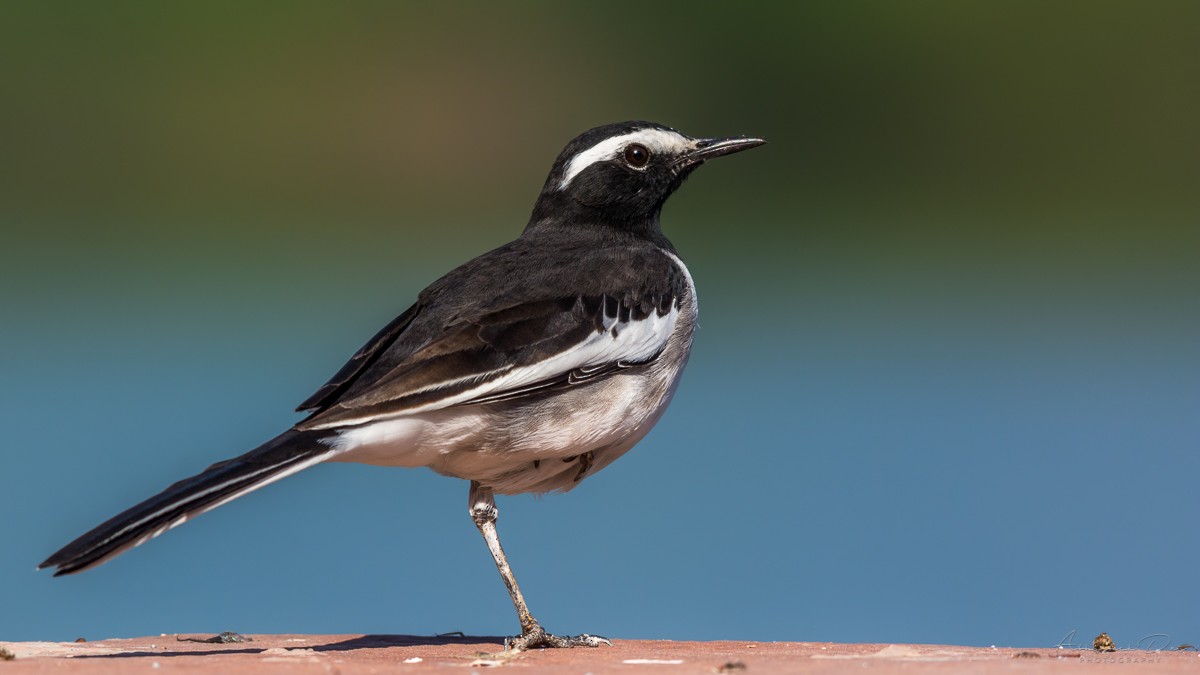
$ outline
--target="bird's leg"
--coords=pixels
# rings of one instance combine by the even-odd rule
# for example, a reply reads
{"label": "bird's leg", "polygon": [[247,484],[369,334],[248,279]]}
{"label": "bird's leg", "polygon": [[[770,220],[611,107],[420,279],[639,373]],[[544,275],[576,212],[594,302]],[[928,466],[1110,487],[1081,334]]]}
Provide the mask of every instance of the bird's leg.
{"label": "bird's leg", "polygon": [[534,647],[567,647],[584,646],[597,647],[603,644],[612,645],[606,638],[584,634],[576,636],[557,636],[547,633],[530,613],[499,541],[496,526],[498,511],[495,504],[493,490],[483,486],[476,481],[471,481],[469,495],[471,516],[484,539],[492,555],[507,588],[518,615],[522,631],[520,636],[506,639],[504,648],[516,651],[522,651]]}
{"label": "bird's leg", "polygon": [[474,480],[470,485],[469,499],[471,516],[480,532],[484,538],[507,588],[518,615],[523,635],[538,630],[539,625],[529,611],[499,541],[496,525],[498,518],[498,510],[495,505],[493,490],[482,486]]}

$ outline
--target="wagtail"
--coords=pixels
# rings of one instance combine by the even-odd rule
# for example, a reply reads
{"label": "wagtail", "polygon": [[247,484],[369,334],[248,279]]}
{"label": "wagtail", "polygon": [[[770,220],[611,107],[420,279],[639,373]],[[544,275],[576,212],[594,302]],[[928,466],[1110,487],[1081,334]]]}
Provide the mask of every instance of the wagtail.
{"label": "wagtail", "polygon": [[667,408],[689,355],[697,318],[697,297],[691,274],[659,227],[662,205],[693,171],[708,160],[762,145],[762,139],[742,137],[695,139],[659,124],[633,121],[597,127],[573,139],[557,157],[521,237],[456,268],[421,292],[416,303],[377,333],[334,376],[296,409],[310,414],[301,422],[250,452],[216,464],[108,520],[50,556],[40,567],[55,567],[55,576],[86,570],[222,504],[326,460],[429,469],[469,481],[469,512],[486,542],[517,610],[522,634],[506,642],[509,648],[596,646],[609,641],[589,634],[565,637],[548,634],[528,610],[497,536],[495,494],[566,492],[625,453],[646,435]]}

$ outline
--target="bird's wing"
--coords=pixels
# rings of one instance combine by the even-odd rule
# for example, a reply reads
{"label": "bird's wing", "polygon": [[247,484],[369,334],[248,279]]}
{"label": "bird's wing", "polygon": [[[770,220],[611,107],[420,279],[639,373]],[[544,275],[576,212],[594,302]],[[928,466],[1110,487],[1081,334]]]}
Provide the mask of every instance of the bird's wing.
{"label": "bird's wing", "polygon": [[420,309],[420,304],[415,304],[390,322],[376,334],[345,363],[330,380],[296,408],[298,412],[319,410],[335,400],[374,360],[383,350],[387,349],[408,326],[416,316]]}
{"label": "bird's wing", "polygon": [[[423,292],[419,303],[386,327],[307,402],[315,411],[298,428],[321,429],[368,423],[373,420],[452,406],[511,399],[593,379],[623,368],[650,362],[666,347],[688,287],[673,259],[655,248],[611,248],[574,251],[570,264],[545,265],[563,256],[538,255],[537,250],[497,250],[459,268]],[[623,265],[618,275],[598,266]],[[580,291],[564,295],[563,288]]]}

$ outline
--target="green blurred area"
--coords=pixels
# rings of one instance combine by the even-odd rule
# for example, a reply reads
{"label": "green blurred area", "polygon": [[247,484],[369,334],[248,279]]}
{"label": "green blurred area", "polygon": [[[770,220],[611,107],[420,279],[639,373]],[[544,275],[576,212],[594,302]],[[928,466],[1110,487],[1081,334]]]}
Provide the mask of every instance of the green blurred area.
{"label": "green blurred area", "polygon": [[707,170],[669,206],[665,226],[687,256],[700,259],[724,257],[750,273],[763,257],[803,265],[844,263],[880,276],[967,273],[1054,286],[1078,278],[1173,285],[1186,281],[1199,243],[1200,199],[1200,4],[1192,2],[931,2],[688,3],[5,3],[0,9],[0,60],[5,93],[0,115],[0,220],[7,240],[0,257],[6,282],[47,274],[171,282],[214,264],[308,279],[315,264],[353,274],[419,251],[429,273],[517,234],[554,156],[568,138],[593,125],[631,117],[662,121],[694,135],[755,134],[770,139],[768,149]]}

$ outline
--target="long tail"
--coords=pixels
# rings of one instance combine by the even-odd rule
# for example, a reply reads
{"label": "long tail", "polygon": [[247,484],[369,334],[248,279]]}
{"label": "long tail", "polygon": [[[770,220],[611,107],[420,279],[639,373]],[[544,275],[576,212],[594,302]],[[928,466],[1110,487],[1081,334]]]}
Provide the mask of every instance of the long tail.
{"label": "long tail", "polygon": [[319,433],[290,430],[242,456],[214,464],[199,474],[175,483],[159,494],[115,516],[70,543],[41,563],[38,568],[56,567],[55,576],[80,572],[103,562],[130,548],[137,546],[194,517],[281,478],[290,475],[329,458],[335,451],[321,442],[326,436]]}

